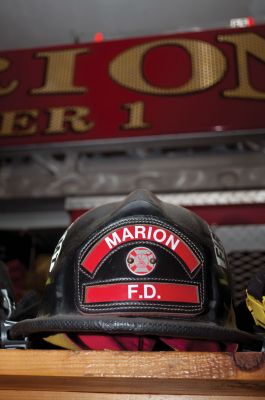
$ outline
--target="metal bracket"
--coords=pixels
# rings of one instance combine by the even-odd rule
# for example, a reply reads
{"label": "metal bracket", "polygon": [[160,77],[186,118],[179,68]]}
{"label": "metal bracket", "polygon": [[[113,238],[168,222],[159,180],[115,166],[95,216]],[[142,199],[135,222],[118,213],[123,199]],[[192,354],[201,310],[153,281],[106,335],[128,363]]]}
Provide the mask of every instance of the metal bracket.
{"label": "metal bracket", "polygon": [[29,341],[27,337],[26,337],[22,339],[11,339],[9,336],[9,331],[16,323],[17,322],[6,320],[5,321],[1,321],[0,328],[1,326],[0,333],[0,348],[5,349],[25,349],[29,348]]}

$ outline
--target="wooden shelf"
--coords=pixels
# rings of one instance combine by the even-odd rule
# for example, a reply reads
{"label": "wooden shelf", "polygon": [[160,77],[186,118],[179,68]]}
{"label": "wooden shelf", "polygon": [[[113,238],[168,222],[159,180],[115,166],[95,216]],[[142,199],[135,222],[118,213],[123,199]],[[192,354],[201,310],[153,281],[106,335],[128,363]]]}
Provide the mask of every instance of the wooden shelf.
{"label": "wooden shelf", "polygon": [[239,353],[235,356],[229,353],[189,353],[167,352],[134,353],[130,352],[48,350],[44,351],[34,350],[0,350],[0,399],[58,399],[125,400],[138,400],[147,398],[151,400],[182,399],[188,400],[195,399],[229,399],[229,397],[235,399],[259,397],[265,399],[265,353]]}

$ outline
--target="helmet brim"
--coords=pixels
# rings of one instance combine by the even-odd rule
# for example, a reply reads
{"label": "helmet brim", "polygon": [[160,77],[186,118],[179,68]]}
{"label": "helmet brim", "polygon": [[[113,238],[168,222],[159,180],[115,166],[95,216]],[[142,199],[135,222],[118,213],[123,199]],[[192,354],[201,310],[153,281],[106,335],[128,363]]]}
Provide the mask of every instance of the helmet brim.
{"label": "helmet brim", "polygon": [[226,343],[235,343],[244,345],[254,349],[260,350],[262,346],[262,340],[259,336],[237,329],[220,326],[214,323],[195,322],[183,320],[173,320],[157,318],[105,316],[90,316],[88,317],[72,315],[63,315],[54,317],[39,317],[20,321],[11,328],[10,335],[13,338],[38,334],[53,333],[82,333],[93,334],[97,333],[104,334],[124,334],[139,335],[162,336],[168,337],[210,340]]}

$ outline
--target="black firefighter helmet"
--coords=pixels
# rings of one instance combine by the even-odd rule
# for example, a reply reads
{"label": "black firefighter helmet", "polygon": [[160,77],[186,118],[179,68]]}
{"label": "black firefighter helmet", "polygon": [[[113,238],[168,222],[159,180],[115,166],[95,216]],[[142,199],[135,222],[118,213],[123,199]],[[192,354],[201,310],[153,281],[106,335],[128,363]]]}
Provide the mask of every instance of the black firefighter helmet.
{"label": "black firefighter helmet", "polygon": [[185,208],[165,203],[146,190],[136,190],[122,201],[98,207],[84,214],[69,227],[57,245],[52,260],[43,300],[36,318],[20,321],[10,330],[11,337],[68,332],[112,334],[150,335],[200,339],[254,345],[259,345],[259,337],[237,329],[233,322],[230,291],[228,282],[226,257],[222,246],[209,227],[207,223]]}

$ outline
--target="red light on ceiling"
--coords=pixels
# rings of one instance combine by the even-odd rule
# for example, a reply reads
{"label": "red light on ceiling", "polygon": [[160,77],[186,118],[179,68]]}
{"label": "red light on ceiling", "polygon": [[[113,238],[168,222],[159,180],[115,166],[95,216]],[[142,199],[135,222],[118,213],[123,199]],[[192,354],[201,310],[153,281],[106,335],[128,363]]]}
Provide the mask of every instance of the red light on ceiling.
{"label": "red light on ceiling", "polygon": [[247,17],[248,22],[248,26],[254,26],[255,25],[255,21],[253,17]]}
{"label": "red light on ceiling", "polygon": [[247,17],[243,18],[235,18],[230,20],[230,27],[235,28],[243,28],[253,26],[255,25],[255,19],[252,17]]}
{"label": "red light on ceiling", "polygon": [[98,32],[96,33],[95,33],[94,37],[94,41],[97,42],[102,42],[104,40],[104,36],[102,32]]}

